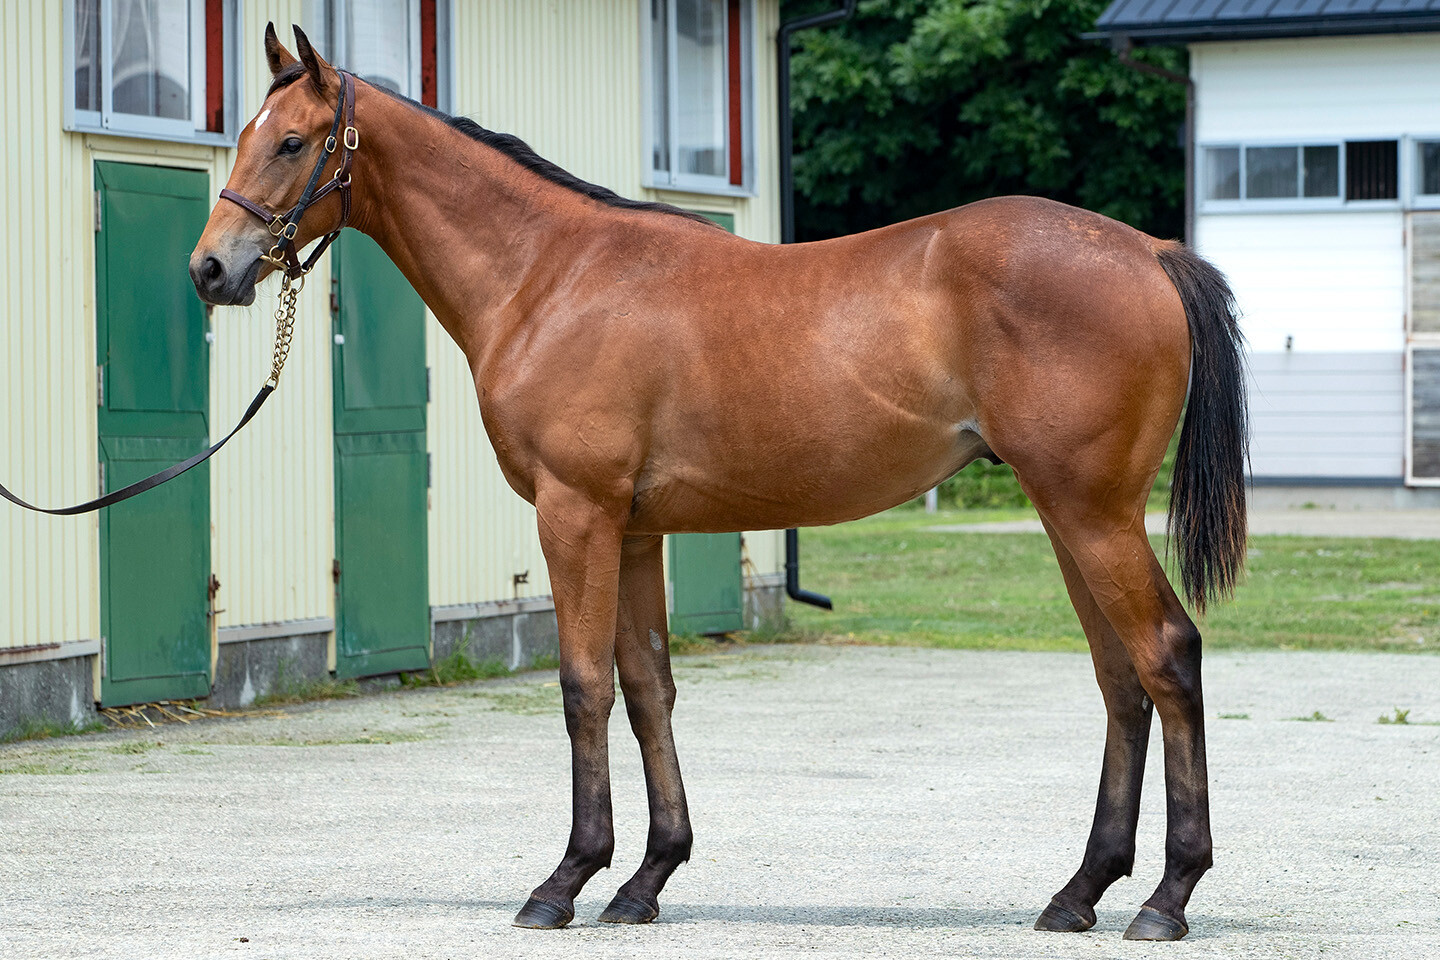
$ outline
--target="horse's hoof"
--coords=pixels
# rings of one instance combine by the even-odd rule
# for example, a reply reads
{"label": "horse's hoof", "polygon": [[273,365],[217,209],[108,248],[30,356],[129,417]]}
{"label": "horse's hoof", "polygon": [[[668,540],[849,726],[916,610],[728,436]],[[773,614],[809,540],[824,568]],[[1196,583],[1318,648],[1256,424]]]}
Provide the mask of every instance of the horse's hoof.
{"label": "horse's hoof", "polygon": [[1165,915],[1149,906],[1143,906],[1123,935],[1124,940],[1149,941],[1177,941],[1188,934],[1188,927],[1183,920],[1178,920]]}
{"label": "horse's hoof", "polygon": [[531,897],[513,920],[513,926],[531,929],[557,929],[565,927],[574,917],[573,908],[565,907]]}
{"label": "horse's hoof", "polygon": [[1034,930],[1052,932],[1082,932],[1091,928],[1096,923],[1093,913],[1088,919],[1052,901],[1042,913],[1034,925]]}
{"label": "horse's hoof", "polygon": [[600,916],[599,922],[619,924],[644,924],[655,920],[659,914],[658,908],[637,900],[617,894]]}

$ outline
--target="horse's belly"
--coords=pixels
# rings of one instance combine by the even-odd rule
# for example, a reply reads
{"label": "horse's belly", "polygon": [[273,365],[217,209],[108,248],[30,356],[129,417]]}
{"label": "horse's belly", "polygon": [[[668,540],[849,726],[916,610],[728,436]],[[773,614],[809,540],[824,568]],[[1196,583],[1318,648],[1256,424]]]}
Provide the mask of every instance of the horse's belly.
{"label": "horse's belly", "polygon": [[870,429],[853,423],[843,430],[793,424],[793,436],[774,444],[724,448],[722,444],[686,445],[691,456],[660,455],[642,475],[636,489],[630,531],[640,533],[715,532],[831,524],[870,515],[916,498],[989,450],[970,420],[956,423],[924,422]]}

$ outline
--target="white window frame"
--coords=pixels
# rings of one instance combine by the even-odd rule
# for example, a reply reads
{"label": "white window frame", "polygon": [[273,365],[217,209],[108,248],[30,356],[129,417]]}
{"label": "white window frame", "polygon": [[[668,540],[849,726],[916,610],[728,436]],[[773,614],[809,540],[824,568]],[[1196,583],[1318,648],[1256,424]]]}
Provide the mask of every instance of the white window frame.
{"label": "white window frame", "polygon": [[[1346,141],[1337,139],[1290,139],[1282,140],[1217,140],[1199,144],[1199,161],[1195,165],[1195,195],[1198,199],[1198,210],[1203,213],[1235,212],[1239,213],[1338,210],[1352,208],[1397,207],[1398,200],[1364,201],[1346,201],[1344,197],[1346,185]],[[1328,197],[1291,197],[1215,199],[1208,198],[1206,151],[1213,149],[1239,149],[1239,184],[1243,195],[1246,183],[1246,155],[1249,148],[1290,147],[1301,151],[1307,147],[1336,147],[1338,162],[1337,196]],[[1296,188],[1303,189],[1303,181]]]}
{"label": "white window frame", "polygon": [[[1392,140],[1397,141],[1397,196],[1393,199],[1371,200],[1346,200],[1345,195],[1347,180],[1346,138],[1289,138],[1281,140],[1217,139],[1198,144],[1193,186],[1198,212],[1206,214],[1278,212],[1380,211],[1404,209],[1411,201],[1408,191],[1414,181],[1411,138],[1403,135],[1367,135],[1350,139],[1367,141]],[[1246,178],[1245,149],[1255,147],[1322,147],[1337,146],[1339,164],[1338,197],[1309,197],[1209,199],[1207,193],[1205,151],[1216,148],[1240,148],[1240,184],[1243,192]],[[1435,205],[1440,207],[1440,196],[1435,196]]]}
{"label": "white window frame", "polygon": [[1401,140],[1401,169],[1402,183],[1408,184],[1409,188],[1405,195],[1407,209],[1420,210],[1431,210],[1440,209],[1440,193],[1426,194],[1422,192],[1423,182],[1423,173],[1420,167],[1419,149],[1422,144],[1431,143],[1440,144],[1440,133],[1409,135]]}
{"label": "white window frame", "polygon": [[101,110],[77,110],[75,103],[75,0],[63,0],[64,129],[68,131],[233,147],[240,128],[240,72],[238,0],[223,0],[222,7],[225,35],[223,75],[224,131],[204,130],[206,103],[206,38],[204,24],[205,0],[189,0],[191,13],[190,64],[191,117],[187,120],[118,113],[113,110],[113,37],[109,26],[113,21],[113,0],[99,0],[99,42]]}
{"label": "white window frame", "polygon": [[[741,135],[742,161],[741,184],[731,184],[730,170],[723,176],[715,176],[677,173],[673,169],[679,153],[678,103],[674,97],[670,98],[668,114],[669,141],[666,153],[670,160],[671,170],[657,170],[654,165],[657,134],[654,122],[656,92],[651,81],[654,75],[651,0],[640,0],[643,139],[643,185],[651,189],[734,197],[755,196],[755,130],[754,121],[756,42],[754,0],[740,0]],[[667,4],[667,85],[670,92],[678,89],[678,70],[673,51],[676,45],[675,0],[655,0]],[[726,127],[729,128],[728,21],[727,16],[726,59]],[[727,165],[730,152],[727,145]]]}
{"label": "white window frame", "polygon": [[[344,31],[336,28],[349,13],[349,0],[311,0],[308,21],[312,28],[310,32],[323,56],[331,63],[341,66],[346,65],[348,58]],[[451,45],[454,23],[454,12],[451,0],[436,0],[436,90],[437,110],[448,113],[454,112],[453,79],[453,53]],[[407,5],[412,26],[409,44],[410,69],[409,90],[403,93],[417,102],[421,102],[423,61],[421,48],[419,0],[399,0]]]}

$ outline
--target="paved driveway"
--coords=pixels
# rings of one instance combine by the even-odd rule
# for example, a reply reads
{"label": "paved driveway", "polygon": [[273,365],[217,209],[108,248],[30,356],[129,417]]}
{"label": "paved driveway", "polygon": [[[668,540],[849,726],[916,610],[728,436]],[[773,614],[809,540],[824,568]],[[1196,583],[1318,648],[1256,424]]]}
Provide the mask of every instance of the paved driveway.
{"label": "paved driveway", "polygon": [[[328,704],[272,716],[0,748],[0,935],[0,958],[685,957],[1422,957],[1440,953],[1440,726],[1376,724],[1378,714],[1400,706],[1413,720],[1440,721],[1440,658],[1414,655],[1220,653],[1206,659],[1216,864],[1190,905],[1191,937],[1181,945],[1123,944],[1119,934],[1160,876],[1164,817],[1157,742],[1152,748],[1136,878],[1120,881],[1100,907],[1098,928],[1084,935],[1037,934],[1029,925],[1077,864],[1091,814],[1105,721],[1086,658],[1075,655],[779,646],[680,660],[679,740],[697,832],[695,855],[665,891],[662,922],[638,930],[601,927],[593,919],[641,856],[645,812],[637,752],[618,711],[613,729],[618,839],[616,867],[593,880],[566,932],[515,931],[508,921],[562,851],[568,824],[567,749],[553,675]],[[1334,722],[1297,722],[1319,710]]]}

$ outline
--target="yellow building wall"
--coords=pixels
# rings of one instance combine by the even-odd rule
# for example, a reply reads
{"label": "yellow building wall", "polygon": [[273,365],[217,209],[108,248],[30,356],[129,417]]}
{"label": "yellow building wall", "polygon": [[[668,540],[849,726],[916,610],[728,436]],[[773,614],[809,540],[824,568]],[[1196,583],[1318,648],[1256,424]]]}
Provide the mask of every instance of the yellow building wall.
{"label": "yellow building wall", "polygon": [[[206,169],[215,192],[226,182],[233,150],[64,131],[64,30],[61,0],[0,0],[0,401],[0,482],[43,506],[90,499],[97,491],[93,166],[98,159]],[[697,209],[734,213],[737,233],[757,240],[778,241],[774,45],[779,0],[757,0],[754,60],[757,197],[737,198],[652,191],[642,187],[640,0],[454,0],[454,109],[494,129],[516,133],[566,169],[630,196],[649,196]],[[329,258],[310,276],[297,313],[296,341],[280,388],[259,418],[212,461],[213,570],[221,582],[220,627],[332,617],[334,532],[331,421]],[[545,595],[550,591],[531,508],[508,488],[495,465],[463,357],[433,321],[427,336],[434,381],[428,428],[434,461],[430,539],[432,604],[441,605]],[[0,649],[63,643],[100,636],[98,524],[94,516],[52,519],[3,505],[0,509]],[[253,306],[216,308],[211,359],[211,437],[218,437],[236,421],[268,372],[277,280],[264,283]],[[266,22],[303,23],[311,5],[301,0],[249,0],[239,3],[242,113],[246,121],[258,110],[270,77],[260,42]],[[748,573],[779,570],[783,546],[778,531],[747,535]],[[516,589],[512,578],[528,571],[528,583]]]}
{"label": "yellow building wall", "polygon": [[[64,131],[64,5],[59,1],[3,0],[0,41],[0,277],[0,478],[18,494],[46,506],[80,502],[98,493],[93,170],[98,159],[205,170],[216,193],[228,177],[233,150]],[[332,547],[328,279],[323,265],[300,300],[297,340],[283,385],[254,424],[212,461],[213,568],[222,583],[220,625],[330,616],[333,605],[329,574]],[[0,649],[94,639],[100,634],[98,524],[95,516],[53,519],[6,506],[0,510]],[[251,308],[218,308],[213,317],[210,432],[213,439],[233,425],[268,373],[275,281],[269,281]],[[259,41],[266,22],[300,22],[302,1],[241,2],[241,76],[246,117],[256,111],[270,78]],[[174,282],[189,284],[183,265],[178,265]]]}
{"label": "yellow building wall", "polygon": [[[308,277],[297,308],[294,342],[280,386],[258,418],[212,461],[213,565],[222,586],[217,601],[220,627],[334,616],[334,588],[331,574],[334,546],[330,285],[330,258],[326,256]],[[273,276],[262,284],[252,307],[215,307],[213,322],[216,338],[212,353],[211,436],[234,425],[269,372],[279,280]],[[247,0],[241,4],[240,49],[244,98],[240,114],[247,123],[259,110],[271,77],[262,44],[266,22],[273,22],[290,48],[289,23],[301,23],[307,4],[298,0]],[[227,181],[234,150],[216,150],[215,192]]]}

